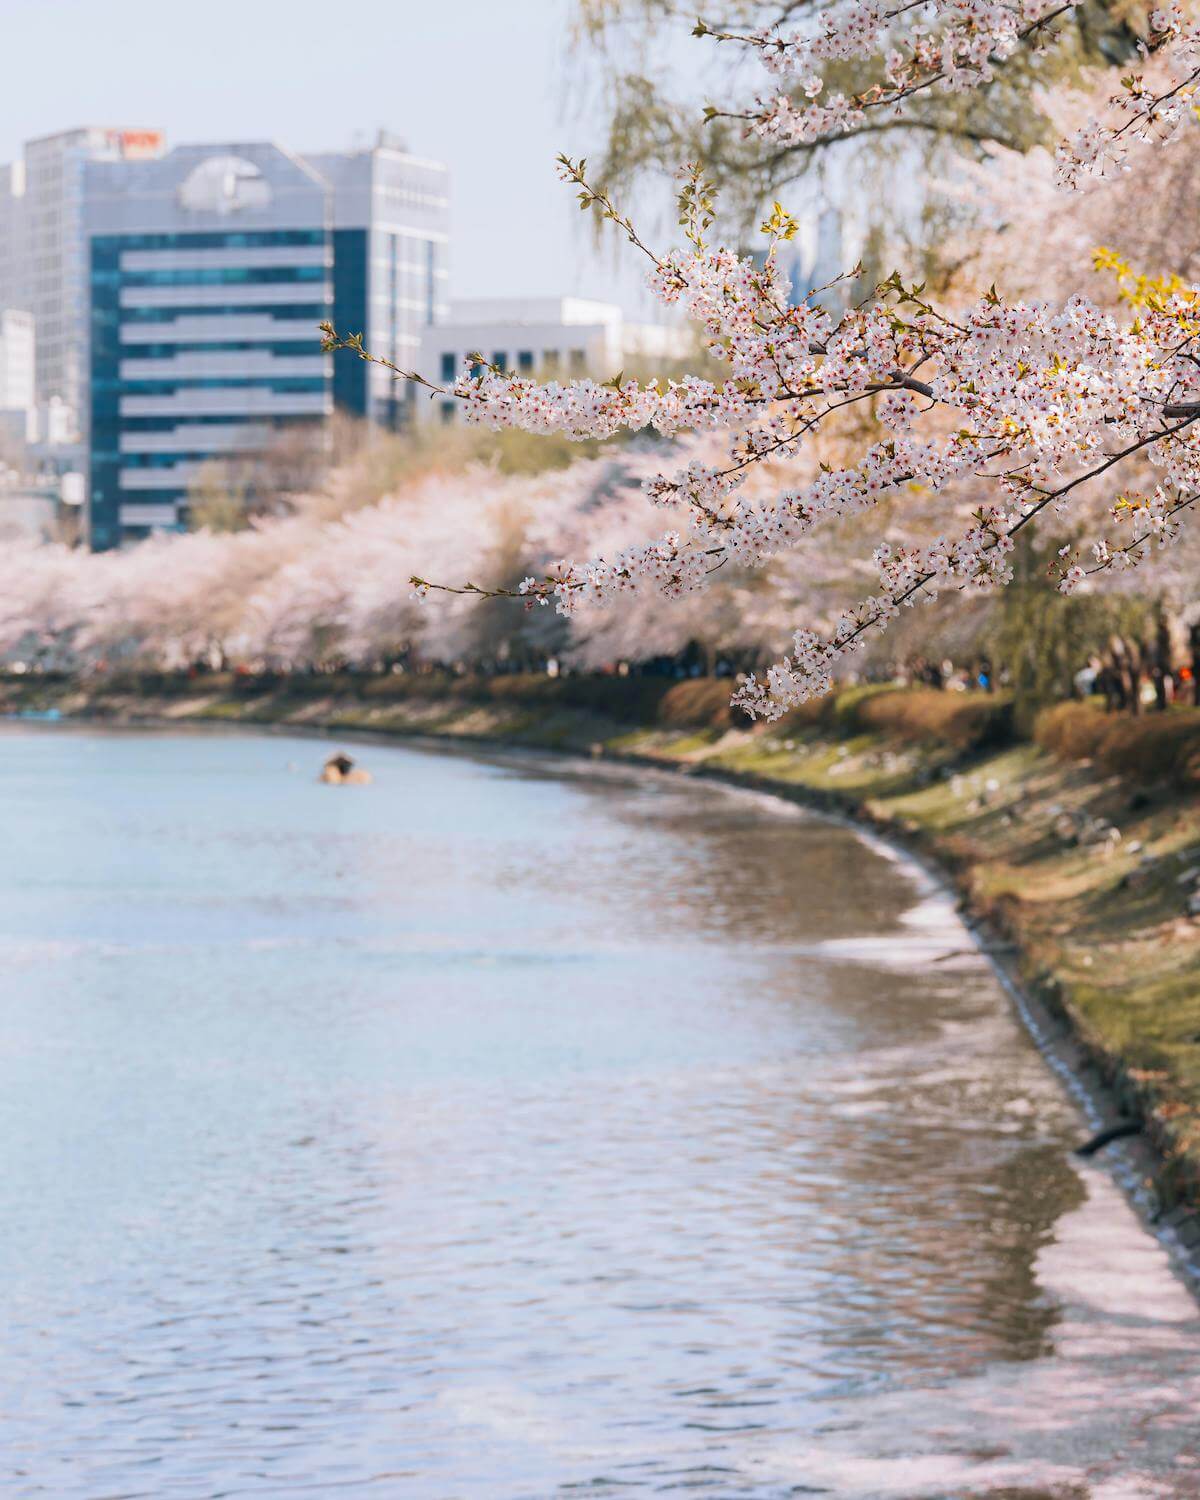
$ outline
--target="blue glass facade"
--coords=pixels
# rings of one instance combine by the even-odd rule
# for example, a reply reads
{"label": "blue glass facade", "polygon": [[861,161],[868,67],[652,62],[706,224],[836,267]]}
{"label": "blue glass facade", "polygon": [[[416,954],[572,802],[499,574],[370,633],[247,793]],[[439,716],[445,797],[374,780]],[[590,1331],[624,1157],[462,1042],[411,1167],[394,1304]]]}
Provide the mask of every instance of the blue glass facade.
{"label": "blue glass facade", "polygon": [[120,353],[119,242],[93,240],[91,248],[90,330],[90,470],[89,487],[90,537],[93,550],[108,550],[120,544],[121,536],[119,517],[120,420],[117,381]]}
{"label": "blue glass facade", "polygon": [[[331,233],[323,228],[164,234],[95,235],[90,242],[90,536],[93,549],[107,550],[173,515],[175,528],[186,526],[189,470],[229,449],[213,441],[240,423],[267,429],[324,419],[331,385],[331,359],[321,354],[319,324],[340,306],[329,301],[330,281],[341,288],[342,323],[364,322],[366,306],[361,254],[340,271],[323,264],[145,266],[146,252],[164,252],[164,261],[179,260],[179,252],[330,248]],[[234,336],[172,337],[176,324],[202,318],[207,329],[229,327]],[[258,287],[295,290],[296,301],[244,300],[242,289]],[[264,397],[299,397],[314,413],[274,411]],[[362,412],[366,397],[351,386],[339,393],[342,403]],[[271,337],[271,326],[294,330],[301,321],[311,327],[310,337]],[[168,305],[146,305],[137,293],[173,292]],[[212,290],[228,287],[242,294],[227,303],[212,299]],[[147,401],[174,409],[155,414],[140,409]],[[137,451],[155,446],[151,434],[167,444],[166,451]],[[144,330],[134,339],[122,338],[122,329]],[[297,362],[317,372],[296,373]],[[163,332],[145,341],[151,327]],[[207,410],[214,399],[223,410]]]}
{"label": "blue glass facade", "polygon": [[214,306],[208,303],[174,303],[169,307],[133,307],[124,309],[122,313],[123,321],[137,323],[158,323],[171,322],[182,316],[229,317],[240,317],[248,315],[269,315],[279,320],[316,320],[317,324],[328,315],[328,306],[316,300],[310,303],[272,304],[239,303],[235,306]]}
{"label": "blue glass facade", "polygon": [[[333,279],[333,324],[341,334],[359,333],[367,335],[369,320],[369,235],[366,229],[338,229],[333,232],[334,256]],[[344,354],[336,358],[333,375],[333,395],[336,407],[359,417],[367,416],[368,364],[361,360]]]}

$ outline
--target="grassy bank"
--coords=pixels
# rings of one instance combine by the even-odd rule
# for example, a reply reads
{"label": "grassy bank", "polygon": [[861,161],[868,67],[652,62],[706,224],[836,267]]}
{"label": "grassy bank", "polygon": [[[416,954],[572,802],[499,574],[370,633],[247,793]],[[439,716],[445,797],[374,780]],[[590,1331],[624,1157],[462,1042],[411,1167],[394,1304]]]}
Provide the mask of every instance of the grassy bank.
{"label": "grassy bank", "polygon": [[[1200,713],[1187,711],[1137,720],[1111,718],[1085,705],[1063,705],[1040,718],[1034,742],[1015,742],[1008,705],[994,696],[879,687],[849,689],[795,712],[777,726],[736,724],[728,708],[728,682],[514,677],[473,680],[411,677],[254,679],[216,677],[115,679],[89,687],[16,678],[0,685],[0,711],[81,714],[118,722],[143,718],[277,724],[504,741],[525,746],[638,757],[747,781],[866,818],[932,858],[954,879],[969,910],[1012,941],[1022,982],[1068,1025],[1129,1108],[1144,1116],[1163,1163],[1157,1187],[1166,1208],[1200,1208],[1200,919],[1189,911],[1200,881]],[[1197,1219],[1185,1220],[1184,1238],[1200,1239]]]}

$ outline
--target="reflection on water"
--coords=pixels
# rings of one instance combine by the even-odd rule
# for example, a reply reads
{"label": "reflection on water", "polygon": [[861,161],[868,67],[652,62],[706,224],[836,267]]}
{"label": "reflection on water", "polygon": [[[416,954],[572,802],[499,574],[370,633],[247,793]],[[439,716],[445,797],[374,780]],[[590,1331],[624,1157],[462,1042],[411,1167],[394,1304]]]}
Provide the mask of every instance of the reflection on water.
{"label": "reflection on water", "polygon": [[473,1500],[668,1493],[1099,1500],[1200,1494],[1194,1415],[1199,1394],[1196,1309],[1101,1171],[1081,1172],[1065,1155],[1082,1128],[942,900],[854,834],[748,796],[600,769],[371,749],[371,789],[316,786],[319,744],[284,738],[9,732],[0,737],[0,819],[5,830],[0,917],[0,1273],[10,1306],[0,1358],[0,1493],[65,1497],[371,1494]]}

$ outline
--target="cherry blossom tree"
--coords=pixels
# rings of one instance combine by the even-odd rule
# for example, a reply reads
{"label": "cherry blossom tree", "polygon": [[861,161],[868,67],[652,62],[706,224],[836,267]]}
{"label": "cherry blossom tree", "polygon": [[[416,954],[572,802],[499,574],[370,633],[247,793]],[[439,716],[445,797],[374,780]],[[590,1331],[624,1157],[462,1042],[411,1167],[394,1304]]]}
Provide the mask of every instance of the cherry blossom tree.
{"label": "cherry blossom tree", "polygon": [[11,543],[0,549],[0,660],[31,663],[50,668],[65,668],[75,664],[74,638],[80,623],[79,602],[88,560],[84,554],[60,545],[48,546]]}
{"label": "cherry blossom tree", "polygon": [[[1129,568],[1174,539],[1200,492],[1200,364],[1195,293],[1185,286],[1158,292],[1134,313],[1106,310],[1077,293],[1058,306],[988,291],[961,306],[942,306],[895,274],[868,299],[837,316],[810,301],[793,302],[776,253],[798,226],[779,204],[763,225],[768,247],[763,261],[708,244],[714,198],[699,166],[685,169],[678,203],[686,248],[654,252],[579,161],[559,162],[581,205],[614,224],[650,262],[648,284],[664,306],[681,308],[703,329],[710,354],[728,367],[725,380],[537,382],[473,359],[450,389],[474,423],[584,440],[628,429],[727,434],[724,456],[650,475],[642,486],[649,501],[672,516],[668,530],[588,559],[564,559],[518,588],[531,607],[552,603],[567,616],[599,606],[622,608],[647,591],[678,601],[700,593],[726,568],[763,569],[799,546],[822,547],[829,524],[868,513],[915,486],[927,494],[969,489],[974,507],[967,525],[920,546],[879,540],[872,553],[875,586],[827,631],[802,626],[776,666],[741,683],[735,701],[769,720],[830,686],[834,670],[901,611],[950,590],[989,590],[1008,581],[1015,537],[1043,513],[1066,519],[1089,494],[1121,488],[1085,553],[1066,547],[1056,570],[1061,590],[1071,592],[1095,572]],[[1024,48],[1052,46],[1056,23],[1074,7],[1054,0],[840,0],[795,30],[719,34],[721,43],[747,48],[788,91],[765,92],[739,119],[743,129],[773,141],[834,139],[927,93],[988,88],[998,65]],[[1058,182],[1068,192],[1096,175],[1136,167],[1137,152],[1161,149],[1187,125],[1200,75],[1200,29],[1177,4],[1150,13],[1141,70],[1127,75],[1100,114],[1075,130],[1056,153]],[[765,499],[753,497],[747,478],[768,459],[797,455],[835,414],[865,403],[873,409],[877,432],[858,457]],[[883,58],[876,81],[852,95],[827,92],[821,63]],[[414,578],[416,590],[496,597],[510,590],[471,583],[431,585],[425,573]],[[327,327],[327,346],[387,365],[353,337]],[[1129,460],[1142,457],[1154,467],[1151,487],[1125,489]]]}

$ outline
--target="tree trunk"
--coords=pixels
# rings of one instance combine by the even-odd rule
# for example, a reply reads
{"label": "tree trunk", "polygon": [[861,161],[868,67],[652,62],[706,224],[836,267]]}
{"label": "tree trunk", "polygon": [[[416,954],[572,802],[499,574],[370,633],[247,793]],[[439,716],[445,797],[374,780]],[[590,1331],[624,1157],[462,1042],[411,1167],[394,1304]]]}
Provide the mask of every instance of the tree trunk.
{"label": "tree trunk", "polygon": [[1190,663],[1192,675],[1192,701],[1194,705],[1200,706],[1200,621],[1191,626],[1189,636]]}
{"label": "tree trunk", "polygon": [[1157,611],[1151,670],[1155,695],[1156,711],[1165,712],[1168,706],[1171,669],[1171,645],[1170,632],[1165,609],[1161,602]]}
{"label": "tree trunk", "polygon": [[1120,709],[1136,715],[1140,712],[1139,687],[1139,672],[1133,646],[1124,637],[1114,636],[1112,644],[1114,667]]}

